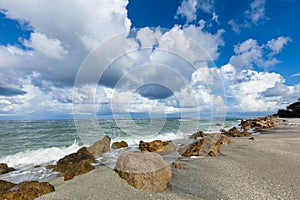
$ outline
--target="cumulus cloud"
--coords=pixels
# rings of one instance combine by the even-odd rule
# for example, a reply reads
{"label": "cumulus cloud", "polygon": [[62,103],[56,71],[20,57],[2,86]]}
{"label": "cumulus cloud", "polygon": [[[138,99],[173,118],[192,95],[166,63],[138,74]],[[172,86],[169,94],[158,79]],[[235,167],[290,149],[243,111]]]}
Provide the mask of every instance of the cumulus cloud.
{"label": "cumulus cloud", "polygon": [[281,52],[281,51],[285,46],[290,39],[286,37],[281,36],[276,39],[273,39],[269,41],[265,44],[259,45],[256,40],[252,39],[249,39],[245,41],[240,44],[235,45],[234,48],[235,55],[233,55],[230,59],[230,64],[240,69],[250,69],[254,67],[252,66],[256,66],[262,68],[267,68],[275,65],[279,63],[280,61],[273,57],[275,55]]}
{"label": "cumulus cloud", "polygon": [[[224,113],[225,98],[223,84],[219,69],[212,65],[219,56],[219,50],[224,44],[222,36],[224,30],[220,29],[213,34],[204,30],[205,23],[202,19],[198,24],[192,25],[187,24],[183,26],[176,25],[170,30],[144,28],[134,30],[128,35],[131,23],[127,16],[126,6],[128,1],[113,0],[108,2],[104,0],[96,1],[74,1],[68,0],[63,2],[43,1],[34,0],[26,3],[20,0],[12,1],[5,0],[0,2],[0,7],[6,10],[5,15],[10,18],[27,21],[33,29],[29,39],[20,38],[27,50],[14,46],[0,46],[0,68],[6,71],[0,74],[0,115],[55,114],[66,114],[70,115],[74,112],[81,115],[113,114],[149,112],[153,114],[195,113],[199,112],[212,113]],[[230,67],[222,67],[221,72],[225,73],[225,81],[234,83],[226,88],[244,107],[239,107],[237,103],[235,108],[244,110],[259,98],[262,102],[262,96],[273,98],[285,89],[289,92],[298,88],[285,87],[281,76],[269,73],[258,73],[250,69],[253,65],[262,66],[270,66],[278,61],[272,56],[282,51],[281,50],[290,39],[282,37],[270,41],[266,44],[259,45],[256,40],[250,39],[234,47],[235,54],[230,61]],[[213,8],[213,1],[200,1],[184,0],[179,12],[190,20],[195,20],[193,11],[201,10],[212,15],[213,20],[217,21],[218,17]],[[251,92],[255,84],[265,85],[262,89]],[[282,91],[273,91],[276,84],[282,86]],[[238,67],[249,69],[242,72],[237,71]],[[241,98],[238,94],[251,96],[251,98]],[[183,3],[191,7],[185,11]]]}
{"label": "cumulus cloud", "polygon": [[24,41],[24,45],[27,47],[32,48],[38,52],[42,53],[43,54],[48,57],[57,59],[61,59],[69,52],[63,48],[65,47],[62,47],[61,41],[57,39],[52,39],[48,38],[45,34],[37,33],[33,32],[35,33],[31,33],[30,38],[30,40],[26,40]]}
{"label": "cumulus cloud", "polygon": [[[114,96],[113,101],[106,104],[99,104],[99,109],[114,112],[142,112],[142,108],[146,109],[145,104],[153,105],[153,111],[157,114],[181,112],[198,112],[201,102],[201,109],[209,109],[211,104],[211,99],[218,99],[217,103],[221,106],[221,98],[216,93],[215,98],[211,98],[216,86],[220,84],[220,80],[211,79],[211,77],[216,77],[217,71],[212,71],[208,69],[208,63],[218,58],[218,51],[220,46],[223,45],[222,35],[223,29],[214,34],[203,31],[201,24],[199,26],[191,25],[182,27],[180,26],[175,26],[170,30],[153,29],[145,28],[136,31],[136,38],[132,37],[128,38],[127,35],[117,37],[112,39],[114,46],[121,47],[110,51],[111,44],[102,46],[92,54],[87,66],[82,66],[82,75],[90,80],[92,79],[97,80],[97,78],[92,78],[93,74],[102,73],[100,80],[101,85],[112,90]],[[93,91],[85,89],[84,91],[78,90],[78,97],[85,96],[87,91],[91,95],[89,99],[93,100]],[[78,110],[91,110],[93,109],[82,108],[88,105],[79,106]],[[113,63],[106,62],[106,58],[115,58]],[[196,78],[196,70],[198,74],[202,74],[202,79]],[[91,67],[96,66],[94,70],[91,68],[85,72],[85,68]],[[101,98],[108,98],[103,91]],[[191,93],[195,93],[193,102],[191,97]],[[78,88],[82,87],[79,83]],[[98,63],[94,66],[92,63]]]}
{"label": "cumulus cloud", "polygon": [[[68,106],[72,95],[72,86],[74,82],[77,71],[81,63],[91,49],[112,36],[129,30],[131,25],[130,21],[127,17],[127,11],[126,7],[129,1],[122,1],[114,0],[109,2],[105,1],[66,1],[62,2],[44,1],[37,1],[25,2],[17,0],[13,1],[4,0],[0,2],[1,12],[9,18],[29,26],[31,31],[30,38],[19,38],[27,49],[10,45],[6,46],[0,45],[0,69],[6,73],[0,73],[1,85],[7,93],[9,88],[12,95],[11,88],[15,88],[15,94],[22,91],[26,92],[26,94],[8,97],[3,96],[1,101],[7,105],[3,107],[9,114],[16,113],[22,115],[22,109],[18,109],[20,104],[24,109],[30,110],[29,106],[42,110],[46,107],[59,110],[59,108],[68,108],[70,113],[72,107]],[[24,82],[29,76],[30,83]],[[44,96],[44,99],[33,97],[36,96]]]}
{"label": "cumulus cloud", "polygon": [[[42,76],[41,78],[53,82],[72,85],[75,76],[80,64],[86,56],[90,50],[112,36],[129,30],[131,25],[130,21],[127,17],[127,11],[126,6],[129,1],[122,1],[114,0],[109,2],[105,1],[72,1],[68,0],[63,2],[43,1],[38,1],[24,2],[19,0],[13,1],[4,0],[0,2],[0,7],[5,10],[4,14],[9,18],[27,22],[31,26],[32,32],[28,40],[21,38],[26,46],[32,50],[25,50],[15,47],[2,47],[0,55],[9,56],[3,61],[3,65],[17,67],[26,74],[31,71],[38,71]],[[60,73],[62,69],[65,73]]]}
{"label": "cumulus cloud", "polygon": [[291,101],[288,99],[295,99],[295,91],[300,86],[289,86],[285,85],[285,79],[279,74],[272,72],[258,72],[250,69],[240,70],[236,70],[236,68],[230,64],[228,64],[221,67],[221,73],[223,74],[226,88],[226,92],[232,105],[231,106],[228,111],[234,112],[236,110],[243,112],[275,112],[281,107]]}

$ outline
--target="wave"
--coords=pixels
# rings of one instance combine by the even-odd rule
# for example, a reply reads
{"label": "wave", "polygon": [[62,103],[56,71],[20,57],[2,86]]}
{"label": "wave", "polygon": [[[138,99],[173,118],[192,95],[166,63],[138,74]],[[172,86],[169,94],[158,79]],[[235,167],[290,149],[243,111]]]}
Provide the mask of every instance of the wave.
{"label": "wave", "polygon": [[77,142],[76,139],[73,144],[71,146],[65,147],[57,147],[45,148],[41,148],[34,150],[28,150],[14,154],[15,155],[9,155],[2,158],[0,158],[0,163],[7,163],[9,167],[12,167],[18,169],[22,168],[26,166],[32,166],[41,165],[46,163],[50,163],[54,162],[58,160],[66,155],[76,152],[80,147]]}

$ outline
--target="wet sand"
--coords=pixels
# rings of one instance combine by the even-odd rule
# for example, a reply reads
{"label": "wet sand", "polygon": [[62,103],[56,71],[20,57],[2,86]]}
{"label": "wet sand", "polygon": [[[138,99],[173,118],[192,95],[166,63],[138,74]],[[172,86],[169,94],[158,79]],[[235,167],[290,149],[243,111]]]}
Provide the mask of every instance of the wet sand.
{"label": "wet sand", "polygon": [[172,169],[173,175],[170,188],[163,192],[159,193],[155,193],[148,190],[144,191],[136,189],[128,185],[126,181],[121,179],[112,169],[105,166],[101,166],[95,170],[86,174],[78,176],[71,180],[64,182],[62,177],[49,182],[55,186],[56,191],[45,195],[37,199],[51,200],[64,199],[91,199],[101,200],[112,199],[186,199],[295,199],[300,199],[300,119],[286,119],[286,121],[281,120],[277,129],[270,129],[269,132],[255,136],[255,140],[249,140],[248,137],[242,138],[234,138],[235,143],[231,145],[221,147],[221,155],[214,157],[180,158],[175,162],[185,164],[187,169]]}

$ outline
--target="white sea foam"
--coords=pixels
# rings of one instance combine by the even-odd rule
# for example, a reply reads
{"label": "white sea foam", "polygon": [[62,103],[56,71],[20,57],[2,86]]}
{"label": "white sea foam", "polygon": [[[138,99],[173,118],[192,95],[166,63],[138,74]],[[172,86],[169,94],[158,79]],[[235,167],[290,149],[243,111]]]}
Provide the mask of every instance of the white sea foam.
{"label": "white sea foam", "polygon": [[80,147],[76,141],[70,146],[66,147],[60,147],[42,148],[34,150],[28,150],[14,154],[15,155],[9,155],[2,158],[0,158],[0,163],[7,163],[9,167],[13,167],[18,169],[27,166],[33,165],[33,166],[37,165],[41,165],[41,164],[54,162],[63,157],[66,155],[76,152]]}

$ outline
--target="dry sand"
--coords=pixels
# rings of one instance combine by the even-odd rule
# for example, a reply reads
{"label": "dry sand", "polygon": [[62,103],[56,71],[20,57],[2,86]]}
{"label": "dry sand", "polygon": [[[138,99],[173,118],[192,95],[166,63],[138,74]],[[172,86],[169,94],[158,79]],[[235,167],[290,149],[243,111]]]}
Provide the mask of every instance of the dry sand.
{"label": "dry sand", "polygon": [[128,185],[126,181],[122,180],[118,176],[112,169],[105,166],[101,166],[97,169],[87,174],[76,177],[72,180],[64,182],[62,178],[58,178],[50,182],[55,186],[56,191],[38,198],[46,200],[72,199],[79,200],[91,199],[102,200],[111,199],[115,200],[150,199],[235,199],[300,199],[300,119],[285,119],[288,121],[281,121],[279,127],[265,134],[257,135],[253,141],[246,138],[234,138],[235,143],[228,146],[222,146],[221,151],[221,155],[214,157],[182,158],[175,162],[186,164],[187,169],[173,169],[173,177],[171,183],[171,188],[161,193],[156,193],[149,191],[144,191],[138,190]]}

